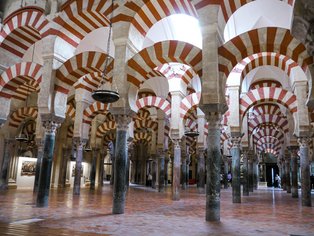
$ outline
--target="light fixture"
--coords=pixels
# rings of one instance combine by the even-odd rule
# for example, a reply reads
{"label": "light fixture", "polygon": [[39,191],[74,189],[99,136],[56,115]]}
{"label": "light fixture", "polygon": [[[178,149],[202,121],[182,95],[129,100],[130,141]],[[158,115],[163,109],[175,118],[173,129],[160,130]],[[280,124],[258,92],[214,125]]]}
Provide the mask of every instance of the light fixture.
{"label": "light fixture", "polygon": [[[119,100],[120,96],[116,87],[115,90],[110,90],[106,89],[106,85],[105,85],[107,78],[107,68],[111,59],[113,59],[109,56],[112,28],[112,21],[114,9],[114,0],[112,0],[111,5],[111,16],[109,20],[109,32],[107,42],[107,50],[106,52],[107,56],[105,62],[105,66],[102,75],[102,80],[98,88],[92,92],[92,97],[93,99],[102,103],[111,103],[115,102]],[[114,81],[112,81],[112,86],[110,87],[113,87],[114,83]]]}
{"label": "light fixture", "polygon": [[199,136],[199,132],[198,131],[186,130],[184,134],[184,135],[188,137],[194,138],[198,136]]}
{"label": "light fixture", "polygon": [[90,145],[90,141],[88,140],[85,145],[84,148],[84,152],[91,152],[92,150],[91,146]]}
{"label": "light fixture", "polygon": [[23,121],[23,123],[20,127],[20,129],[18,134],[15,138],[16,141],[23,142],[27,142],[29,141],[29,137],[28,137],[27,133],[22,132],[24,131],[25,124]]}

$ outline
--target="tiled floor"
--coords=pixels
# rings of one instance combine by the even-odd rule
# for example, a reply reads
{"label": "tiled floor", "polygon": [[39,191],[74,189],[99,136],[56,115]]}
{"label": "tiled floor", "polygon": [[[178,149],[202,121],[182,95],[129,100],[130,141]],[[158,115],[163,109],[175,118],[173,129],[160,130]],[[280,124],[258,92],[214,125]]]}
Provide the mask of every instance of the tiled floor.
{"label": "tiled floor", "polygon": [[[112,197],[112,191],[110,185],[105,185],[102,189],[91,192],[87,189],[82,189],[80,197],[73,197],[71,189],[63,191],[51,190],[49,208],[38,208],[34,207],[35,197],[30,190],[10,190],[6,192],[0,192],[0,235],[87,235],[196,235],[314,235],[314,207],[302,207],[300,199],[292,199],[290,195],[282,191],[267,189],[256,190],[248,197],[242,197],[242,204],[231,204],[231,189],[222,190],[221,209],[221,223],[211,223],[205,222],[205,195],[198,195],[195,187],[191,187],[187,190],[181,192],[181,201],[171,201],[171,191],[169,187],[166,193],[159,193],[150,188],[131,186],[128,192],[125,214],[121,215],[111,215]],[[314,192],[311,198],[314,204]]]}

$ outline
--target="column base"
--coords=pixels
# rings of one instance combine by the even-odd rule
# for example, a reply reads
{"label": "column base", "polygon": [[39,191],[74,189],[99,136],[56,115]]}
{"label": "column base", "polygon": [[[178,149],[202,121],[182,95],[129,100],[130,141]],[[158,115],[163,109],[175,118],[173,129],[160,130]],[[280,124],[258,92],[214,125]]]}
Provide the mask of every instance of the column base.
{"label": "column base", "polygon": [[293,186],[291,190],[292,196],[292,198],[298,198],[298,189],[297,188],[293,188]]}
{"label": "column base", "polygon": [[199,187],[197,189],[199,194],[205,194],[205,188]]}
{"label": "column base", "polygon": [[73,190],[73,195],[80,195],[80,187],[75,187],[74,185]]}
{"label": "column base", "polygon": [[116,196],[118,195],[114,196],[113,203],[112,214],[124,214],[125,204],[125,196]]}
{"label": "column base", "polygon": [[220,199],[216,197],[211,196],[207,196],[206,199],[206,221],[212,222],[219,221],[220,221]]}

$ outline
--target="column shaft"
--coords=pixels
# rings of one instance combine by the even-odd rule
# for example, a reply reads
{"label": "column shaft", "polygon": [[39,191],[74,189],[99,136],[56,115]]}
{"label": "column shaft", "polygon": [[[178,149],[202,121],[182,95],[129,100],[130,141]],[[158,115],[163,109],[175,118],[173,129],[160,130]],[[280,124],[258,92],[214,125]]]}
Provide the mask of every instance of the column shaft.
{"label": "column shaft", "polygon": [[90,175],[90,189],[93,190],[95,189],[95,185],[96,171],[96,167],[97,157],[98,151],[94,149],[92,154],[93,155],[92,158],[92,163]]}
{"label": "column shaft", "polygon": [[253,160],[250,158],[248,161],[248,176],[249,188],[249,192],[253,192],[254,187],[253,186]]}
{"label": "column shaft", "polygon": [[165,180],[165,158],[163,153],[161,153],[159,157],[159,181],[158,188],[159,186],[158,191],[160,192],[164,192]]}
{"label": "column shaft", "polygon": [[0,190],[7,190],[8,188],[8,171],[11,155],[12,151],[13,141],[5,139],[4,146],[4,151],[3,160],[1,168],[0,185]]}
{"label": "column shaft", "polygon": [[180,173],[181,155],[181,149],[179,143],[179,141],[176,141],[176,143],[174,143],[174,148],[173,167],[173,173],[172,192],[172,200],[180,200]]}
{"label": "column shaft", "polygon": [[181,163],[182,163],[181,166],[181,180],[182,188],[184,191],[187,187],[186,182],[186,176],[187,172],[186,174],[187,168],[186,161],[186,157],[182,156]]}
{"label": "column shaft", "polygon": [[197,165],[197,178],[198,180],[197,185],[198,193],[202,194],[205,193],[205,165],[204,150],[202,149],[200,150],[199,151],[199,155]]}
{"label": "column shaft", "polygon": [[239,144],[233,144],[233,147],[231,148],[232,162],[232,191],[233,203],[241,203],[241,191],[240,172],[240,151]]}
{"label": "column shaft", "polygon": [[292,153],[291,160],[292,158],[292,186],[291,191],[293,199],[294,198],[298,198],[298,162],[296,153]]}
{"label": "column shaft", "polygon": [[286,180],[286,187],[287,193],[291,193],[291,187],[290,172],[290,158],[285,160],[285,164]]}
{"label": "column shaft", "polygon": [[248,162],[247,153],[244,153],[243,162],[243,195],[245,196],[249,196],[249,190],[248,173]]}
{"label": "column shaft", "polygon": [[76,195],[80,195],[81,180],[82,170],[83,151],[84,142],[80,139],[79,139],[75,141],[76,143],[76,159],[75,172],[74,179],[73,194]]}

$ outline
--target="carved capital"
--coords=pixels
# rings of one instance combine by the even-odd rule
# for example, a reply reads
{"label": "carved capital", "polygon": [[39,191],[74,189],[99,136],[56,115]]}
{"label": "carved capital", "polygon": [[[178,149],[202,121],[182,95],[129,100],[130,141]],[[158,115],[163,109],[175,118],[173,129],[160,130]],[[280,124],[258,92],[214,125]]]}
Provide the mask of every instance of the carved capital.
{"label": "carved capital", "polygon": [[116,116],[115,114],[115,119],[117,128],[118,130],[122,130],[126,131],[128,130],[128,126],[131,121],[131,117],[129,115],[123,114],[117,114]]}
{"label": "carved capital", "polygon": [[44,139],[40,138],[36,138],[35,142],[36,142],[37,147],[40,148],[44,146]]}
{"label": "carved capital", "polygon": [[45,133],[51,134],[55,134],[57,129],[60,127],[61,123],[53,121],[54,120],[46,120],[42,121],[43,126],[45,130]]}
{"label": "carved capital", "polygon": [[240,148],[241,142],[241,137],[231,137],[232,147],[233,148]]}
{"label": "carved capital", "polygon": [[73,140],[73,142],[77,149],[83,149],[87,142],[87,140],[85,139],[83,139],[79,137],[74,137]]}
{"label": "carved capital", "polygon": [[300,147],[301,148],[308,148],[310,143],[312,140],[312,138],[310,137],[299,137],[297,140]]}

